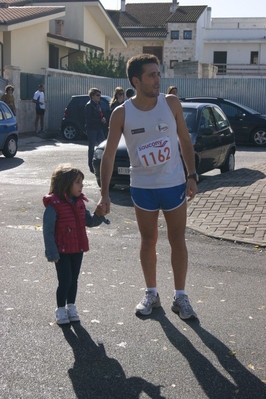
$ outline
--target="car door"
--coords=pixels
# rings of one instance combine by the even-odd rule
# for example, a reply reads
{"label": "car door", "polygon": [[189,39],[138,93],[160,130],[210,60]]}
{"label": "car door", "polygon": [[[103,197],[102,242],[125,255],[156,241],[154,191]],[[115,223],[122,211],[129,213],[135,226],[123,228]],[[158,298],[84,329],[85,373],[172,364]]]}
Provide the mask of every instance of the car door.
{"label": "car door", "polygon": [[3,148],[3,146],[5,142],[8,135],[13,132],[16,132],[17,130],[16,120],[12,112],[9,107],[5,104],[1,102],[0,111],[0,148]]}
{"label": "car door", "polygon": [[227,117],[235,134],[236,141],[241,142],[248,142],[250,139],[250,133],[254,127],[254,122],[248,112],[234,104],[228,103],[222,101],[218,104]]}
{"label": "car door", "polygon": [[229,148],[231,147],[235,140],[235,136],[233,131],[228,120],[223,112],[219,107],[215,106],[212,109],[217,128],[217,133],[219,137],[219,143],[221,150],[220,154],[220,158],[217,166],[222,165],[226,159],[228,152]]}
{"label": "car door", "polygon": [[197,138],[195,144],[195,149],[200,156],[200,163],[198,173],[204,173],[217,167],[218,167],[220,159],[221,153],[221,141],[212,109],[212,106],[208,105],[201,108],[201,110],[198,121],[198,133]]}

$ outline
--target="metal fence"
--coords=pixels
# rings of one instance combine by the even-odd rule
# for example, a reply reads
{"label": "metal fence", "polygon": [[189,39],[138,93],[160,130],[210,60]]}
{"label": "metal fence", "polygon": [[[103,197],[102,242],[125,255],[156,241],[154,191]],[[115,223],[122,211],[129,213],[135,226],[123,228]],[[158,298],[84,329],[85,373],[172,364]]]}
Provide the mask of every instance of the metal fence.
{"label": "metal fence", "polygon": [[[262,113],[266,113],[266,79],[262,78],[227,78],[207,79],[185,78],[161,78],[161,92],[166,93],[168,86],[173,85],[178,87],[178,97],[210,96],[226,98],[240,103],[256,110]],[[120,86],[126,90],[130,85],[127,79],[117,79],[98,77],[94,77],[69,73],[69,76],[52,76],[47,73],[45,83],[46,90],[47,113],[47,119],[48,129],[52,130],[56,130],[60,129],[61,122],[65,108],[69,102],[72,95],[79,94],[87,94],[89,89],[93,87],[99,88],[102,93],[112,97],[115,87]]]}

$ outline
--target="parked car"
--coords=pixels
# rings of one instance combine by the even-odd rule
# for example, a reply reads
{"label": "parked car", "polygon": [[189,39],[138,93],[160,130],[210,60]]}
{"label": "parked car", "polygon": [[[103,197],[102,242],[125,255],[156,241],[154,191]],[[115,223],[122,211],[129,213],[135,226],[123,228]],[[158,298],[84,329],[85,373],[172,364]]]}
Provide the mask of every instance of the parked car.
{"label": "parked car", "polygon": [[16,118],[10,108],[2,101],[0,101],[0,152],[2,152],[5,157],[10,158],[14,157],[16,155],[18,148],[18,136],[17,123]]}
{"label": "parked car", "polygon": [[247,143],[262,147],[266,145],[266,115],[263,115],[256,111],[250,108],[233,101],[226,99],[215,97],[188,97],[179,99],[183,102],[194,102],[213,103],[218,105],[223,111],[227,117],[234,131],[237,144],[238,143]]}
{"label": "parked car", "polygon": [[[235,166],[235,155],[236,149],[234,133],[228,120],[222,110],[216,104],[188,103],[182,103],[184,117],[192,140],[195,152],[196,172],[201,174],[217,168],[224,172],[234,171]],[[130,172],[129,168],[130,164],[126,144],[123,135],[119,143],[115,159],[113,172],[110,183],[110,188],[117,184],[129,185],[130,176]],[[100,186],[100,165],[104,149],[107,141],[103,141],[96,149],[94,153],[93,164],[95,174],[98,185]]]}
{"label": "parked car", "polygon": [[[69,103],[65,109],[63,118],[61,124],[61,132],[64,138],[68,140],[75,140],[79,138],[86,138],[85,123],[85,105],[90,99],[89,95],[73,95]],[[102,95],[100,101],[100,105],[102,109],[107,122],[103,127],[105,135],[107,136],[110,116],[110,109],[109,104],[112,98],[106,95]]]}

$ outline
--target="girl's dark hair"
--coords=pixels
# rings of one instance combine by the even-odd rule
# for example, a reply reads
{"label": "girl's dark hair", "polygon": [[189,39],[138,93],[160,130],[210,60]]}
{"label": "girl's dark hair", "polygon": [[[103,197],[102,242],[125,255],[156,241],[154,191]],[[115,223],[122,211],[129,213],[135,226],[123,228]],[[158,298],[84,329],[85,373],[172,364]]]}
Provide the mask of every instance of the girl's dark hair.
{"label": "girl's dark hair", "polygon": [[137,77],[140,81],[143,71],[143,66],[147,64],[155,63],[159,66],[160,65],[160,61],[159,60],[155,55],[151,54],[141,54],[131,58],[128,60],[126,68],[127,76],[129,80],[131,85],[135,88],[134,84],[132,82],[132,77]]}
{"label": "girl's dark hair", "polygon": [[62,164],[64,165],[59,165],[53,172],[52,174],[50,187],[49,191],[49,195],[53,193],[59,196],[60,199],[64,199],[64,195],[67,194],[69,197],[72,184],[79,175],[84,179],[84,175],[82,171],[80,169],[76,168],[69,164]]}

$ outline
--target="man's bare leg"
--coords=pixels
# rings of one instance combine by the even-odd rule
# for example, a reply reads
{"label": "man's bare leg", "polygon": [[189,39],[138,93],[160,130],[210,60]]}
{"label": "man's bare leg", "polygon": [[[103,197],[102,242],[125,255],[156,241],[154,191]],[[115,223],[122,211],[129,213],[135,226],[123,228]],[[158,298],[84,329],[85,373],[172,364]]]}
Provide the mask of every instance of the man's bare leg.
{"label": "man's bare leg", "polygon": [[174,284],[176,290],[184,290],[185,286],[186,277],[188,264],[188,257],[186,245],[185,240],[185,234],[187,214],[186,210],[188,205],[184,202],[181,206],[171,211],[165,211],[164,215],[167,225],[168,238],[171,248],[171,261],[174,277]]}
{"label": "man's bare leg", "polygon": [[156,265],[157,261],[156,250],[156,246],[158,235],[158,217],[159,211],[145,211],[135,206],[135,211],[139,229],[141,237],[140,254],[140,258],[143,272],[146,284],[146,287],[156,287]]}

